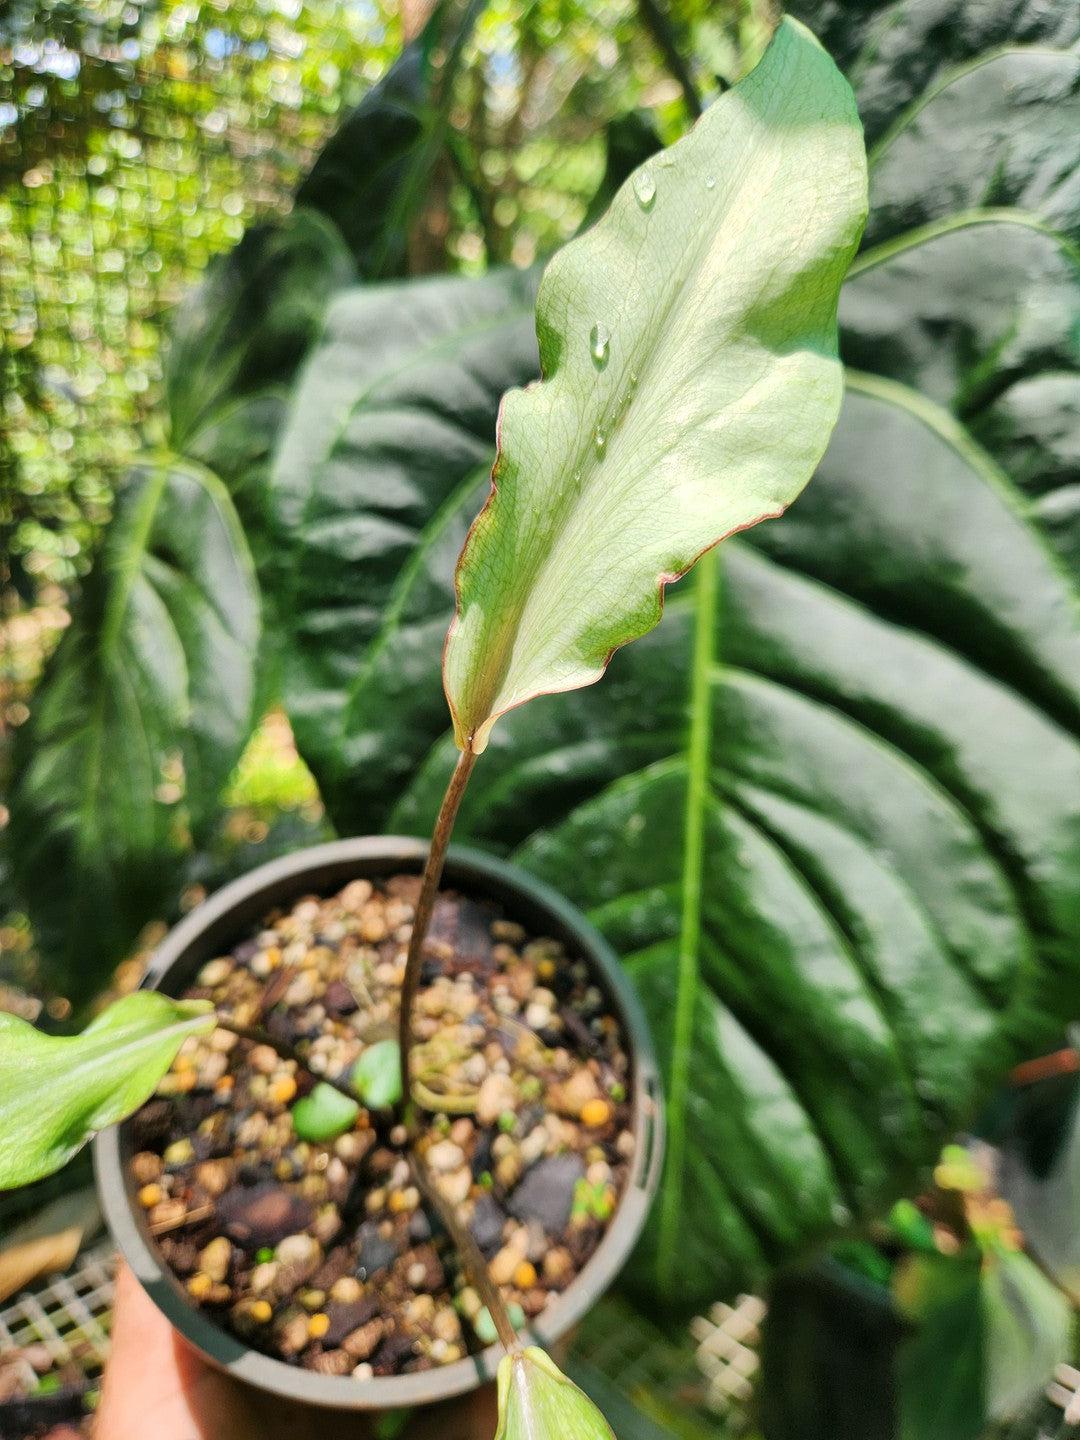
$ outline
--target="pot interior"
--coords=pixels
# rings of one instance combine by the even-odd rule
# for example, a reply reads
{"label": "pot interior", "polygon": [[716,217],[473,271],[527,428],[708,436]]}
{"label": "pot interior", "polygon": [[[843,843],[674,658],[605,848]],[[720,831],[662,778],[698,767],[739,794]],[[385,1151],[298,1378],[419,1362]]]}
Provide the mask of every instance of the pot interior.
{"label": "pot interior", "polygon": [[[470,899],[490,901],[533,934],[560,940],[568,954],[585,961],[620,1024],[630,1060],[628,1092],[632,1102],[635,1149],[617,1208],[599,1245],[570,1285],[528,1328],[541,1345],[550,1345],[582,1316],[617,1275],[641,1229],[658,1176],[662,1145],[662,1116],[656,1064],[641,1008],[613,952],[574,907],[553,891],[517,869],[480,852],[451,847],[442,884]],[[319,1375],[248,1348],[189,1301],[181,1285],[160,1257],[137,1202],[131,1169],[133,1125],[129,1122],[98,1137],[94,1157],[107,1220],[126,1259],[172,1323],[213,1362],[261,1388],[316,1404],[355,1409],[388,1409],[434,1402],[469,1390],[493,1376],[502,1352],[499,1345],[427,1371],[367,1379]],[[273,861],[217,892],[173,929],[153,956],[144,984],[178,996],[192,983],[203,965],[249,936],[271,910],[289,906],[306,894],[328,896],[356,878],[375,880],[422,870],[427,844],[410,838],[377,837],[334,842]]]}

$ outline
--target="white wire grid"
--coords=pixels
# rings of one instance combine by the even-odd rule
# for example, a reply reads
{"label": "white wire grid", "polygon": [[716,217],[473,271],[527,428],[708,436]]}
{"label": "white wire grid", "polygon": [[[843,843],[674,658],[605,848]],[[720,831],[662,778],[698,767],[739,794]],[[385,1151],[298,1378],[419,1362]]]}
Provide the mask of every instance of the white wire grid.
{"label": "white wire grid", "polygon": [[754,1380],[760,1365],[758,1350],[766,1306],[757,1296],[742,1295],[733,1306],[719,1301],[713,1305],[706,1316],[698,1316],[690,1322],[691,1335],[697,1343],[696,1361],[707,1383],[707,1405],[720,1414],[738,1413],[750,1400]]}
{"label": "white wire grid", "polygon": [[[82,1254],[76,1268],[14,1298],[0,1313],[0,1363],[13,1354],[43,1347],[52,1363],[47,1373],[61,1373],[69,1384],[81,1377],[91,1387],[101,1376],[109,1351],[115,1258],[112,1246],[107,1241]],[[690,1323],[697,1365],[707,1384],[706,1406],[731,1420],[744,1413],[759,1367],[758,1347],[767,1307],[758,1296],[741,1296],[734,1305],[718,1303]],[[1002,1440],[1080,1440],[1080,1368],[1060,1364],[1045,1393],[1043,1417],[1003,1431]],[[21,1357],[12,1363],[26,1370],[22,1377],[29,1392],[41,1381],[43,1367]]]}
{"label": "white wire grid", "polygon": [[[0,1311],[0,1361],[13,1354],[43,1347],[52,1363],[46,1373],[60,1372],[72,1383],[81,1375],[88,1385],[98,1380],[108,1355],[113,1293],[114,1256],[111,1244],[105,1243],[81,1255],[77,1268],[67,1274],[55,1276],[32,1290],[23,1292]],[[21,1357],[12,1363],[25,1368],[26,1387],[31,1391],[41,1380],[42,1368]]]}

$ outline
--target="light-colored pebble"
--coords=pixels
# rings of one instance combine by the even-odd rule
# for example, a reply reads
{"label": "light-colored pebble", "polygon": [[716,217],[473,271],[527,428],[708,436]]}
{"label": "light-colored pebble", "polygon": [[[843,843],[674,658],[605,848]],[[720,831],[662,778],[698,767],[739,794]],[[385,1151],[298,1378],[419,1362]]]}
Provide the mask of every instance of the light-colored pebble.
{"label": "light-colored pebble", "polygon": [[198,985],[209,987],[215,987],[225,982],[229,977],[233,969],[231,960],[224,958],[219,958],[210,961],[202,967],[198,975]]}
{"label": "light-colored pebble", "polygon": [[440,1174],[458,1170],[465,1162],[465,1156],[461,1148],[451,1140],[447,1139],[436,1143],[426,1151],[425,1158],[428,1164],[433,1171]]}
{"label": "light-colored pebble", "polygon": [[359,1281],[353,1276],[346,1275],[335,1281],[329,1293],[331,1300],[343,1304],[352,1304],[362,1299],[363,1289]]}
{"label": "light-colored pebble", "polygon": [[271,1046],[260,1044],[252,1047],[248,1055],[248,1062],[259,1074],[270,1075],[276,1070],[280,1062],[278,1054]]}
{"label": "light-colored pebble", "polygon": [[521,1143],[519,1152],[523,1166],[527,1168],[541,1158],[547,1151],[549,1138],[548,1133],[542,1125],[537,1125],[529,1133]]}
{"label": "light-colored pebble", "polygon": [[162,1174],[163,1164],[161,1157],[153,1152],[146,1151],[137,1153],[134,1157],[132,1164],[133,1175],[139,1185],[147,1185],[158,1180]]}
{"label": "light-colored pebble", "polygon": [[320,1257],[321,1251],[319,1244],[313,1237],[305,1233],[298,1233],[284,1238],[276,1248],[276,1257],[283,1265],[304,1264]]}
{"label": "light-colored pebble", "polygon": [[524,1016],[525,1023],[534,1030],[543,1030],[548,1028],[552,1017],[552,1011],[547,1007],[534,1000],[527,1005]]}
{"label": "light-colored pebble", "polygon": [[308,971],[301,971],[290,984],[284,998],[287,1005],[301,1007],[310,1003],[316,994],[316,983],[314,978]]}
{"label": "light-colored pebble", "polygon": [[472,1185],[472,1175],[468,1167],[462,1167],[459,1171],[446,1175],[438,1176],[436,1182],[440,1191],[451,1204],[459,1204],[467,1198]]}
{"label": "light-colored pebble", "polygon": [[405,1311],[407,1319],[419,1326],[428,1326],[433,1320],[436,1308],[434,1298],[426,1293],[414,1297],[406,1304]]}
{"label": "light-colored pebble", "polygon": [[176,1167],[188,1164],[194,1157],[194,1150],[190,1139],[185,1137],[170,1144],[163,1153],[164,1164],[168,1167]]}
{"label": "light-colored pebble", "polygon": [[[371,1355],[382,1339],[385,1333],[385,1322],[380,1318],[376,1317],[352,1332],[344,1339],[342,1347],[351,1357],[362,1361]],[[368,1372],[372,1367],[367,1366]]]}
{"label": "light-colored pebble", "polygon": [[505,1190],[513,1189],[523,1172],[522,1160],[519,1153],[515,1151],[500,1158],[496,1164],[494,1173],[496,1181]]}
{"label": "light-colored pebble", "polygon": [[255,1266],[251,1273],[250,1280],[250,1287],[254,1293],[259,1294],[272,1289],[275,1283],[281,1267],[277,1261],[272,1260],[261,1263]]}
{"label": "light-colored pebble", "polygon": [[515,1110],[518,1098],[516,1090],[510,1076],[496,1072],[487,1076],[480,1087],[477,1102],[477,1117],[481,1125],[490,1125],[495,1123],[501,1113]]}
{"label": "light-colored pebble", "polygon": [[337,1138],[334,1144],[334,1154],[347,1164],[353,1164],[359,1161],[366,1152],[368,1146],[362,1136],[354,1132],[349,1132]]}
{"label": "light-colored pebble", "polygon": [[528,1248],[528,1232],[526,1227],[522,1226],[513,1232],[507,1242],[495,1255],[491,1261],[489,1268],[492,1280],[499,1285],[509,1285],[519,1264],[525,1259]]}
{"label": "light-colored pebble", "polygon": [[459,1317],[451,1306],[442,1306],[437,1309],[433,1322],[433,1332],[436,1337],[448,1343],[458,1341],[461,1335],[461,1327]]}
{"label": "light-colored pebble", "polygon": [[229,1240],[223,1236],[218,1236],[209,1242],[199,1254],[198,1261],[199,1269],[207,1275],[213,1282],[220,1283],[225,1280],[230,1266],[232,1250]]}
{"label": "light-colored pebble", "polygon": [[544,1278],[549,1285],[558,1286],[565,1285],[573,1275],[574,1268],[572,1259],[568,1251],[559,1247],[553,1247],[547,1251],[543,1259],[542,1266]]}

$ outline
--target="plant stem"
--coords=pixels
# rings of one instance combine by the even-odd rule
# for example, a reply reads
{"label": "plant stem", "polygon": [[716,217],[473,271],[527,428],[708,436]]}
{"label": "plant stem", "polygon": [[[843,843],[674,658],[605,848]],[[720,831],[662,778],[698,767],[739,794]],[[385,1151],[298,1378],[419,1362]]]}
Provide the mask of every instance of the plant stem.
{"label": "plant stem", "polygon": [[[457,815],[477,755],[470,747],[460,754],[438,813],[415,910],[400,998],[399,1035],[402,1101],[409,1138],[408,1156],[417,1184],[430,1206],[439,1214],[455,1246],[468,1277],[487,1309],[501,1343],[509,1353],[520,1347],[503,1298],[491,1278],[486,1261],[467,1226],[462,1223],[455,1210],[433,1182],[421,1156],[415,1148],[416,1124],[410,1062],[413,1039],[412,1012],[420,977],[424,944],[428,933],[449,844]],[[305,1061],[292,1047],[259,1029],[235,1025],[218,1017],[219,1026],[253,1043],[268,1044],[285,1058],[293,1059],[306,1068]],[[324,1081],[354,1099],[352,1092],[344,1085],[324,1076]]]}
{"label": "plant stem", "polygon": [[428,932],[449,843],[460,804],[477,756],[469,747],[461,753],[445,794],[437,817],[416,906],[401,991],[399,1021],[399,1052],[402,1098],[407,1123],[411,1132],[414,1107],[411,1088],[410,1055],[413,1040],[412,1011],[421,971],[423,948]]}
{"label": "plant stem", "polygon": [[453,1207],[431,1181],[422,1158],[416,1149],[416,1109],[413,1099],[410,1059],[413,1040],[412,1012],[421,972],[423,951],[444,866],[446,853],[462,799],[477,756],[471,747],[462,751],[450,780],[436,820],[414,916],[401,993],[399,1023],[399,1046],[402,1098],[409,1137],[409,1154],[417,1183],[428,1202],[438,1212],[452,1238],[469,1279],[488,1310],[501,1343],[509,1352],[517,1349],[519,1343],[504,1301],[490,1276],[486,1260],[466,1226],[461,1223]]}
{"label": "plant stem", "polygon": [[689,68],[680,51],[672,25],[657,0],[638,0],[638,8],[642,21],[661,53],[668,68],[682,89],[687,108],[694,119],[699,118],[703,110],[701,100]]}
{"label": "plant stem", "polygon": [[459,1218],[453,1205],[440,1193],[419,1153],[411,1146],[409,1156],[417,1186],[430,1207],[436,1211],[442,1220],[460,1257],[469,1280],[485,1305],[494,1324],[500,1341],[508,1352],[513,1352],[521,1346],[500,1293],[491,1278],[486,1261],[472,1234]]}

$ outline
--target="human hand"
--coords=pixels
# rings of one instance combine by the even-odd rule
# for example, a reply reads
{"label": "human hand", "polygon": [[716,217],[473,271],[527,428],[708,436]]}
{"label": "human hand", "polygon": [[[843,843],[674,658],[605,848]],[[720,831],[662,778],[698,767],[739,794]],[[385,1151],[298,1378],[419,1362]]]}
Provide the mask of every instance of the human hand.
{"label": "human hand", "polygon": [[[284,1440],[371,1440],[375,1432],[371,1421],[362,1414],[316,1409],[267,1395],[213,1368],[180,1337],[146,1294],[127,1266],[121,1263],[117,1276],[111,1352],[95,1428],[95,1440],[144,1440],[149,1433],[158,1440]],[[402,1433],[401,1440],[488,1440],[495,1434],[497,1415],[494,1386],[488,1385],[467,1398],[416,1411],[416,1417]]]}

